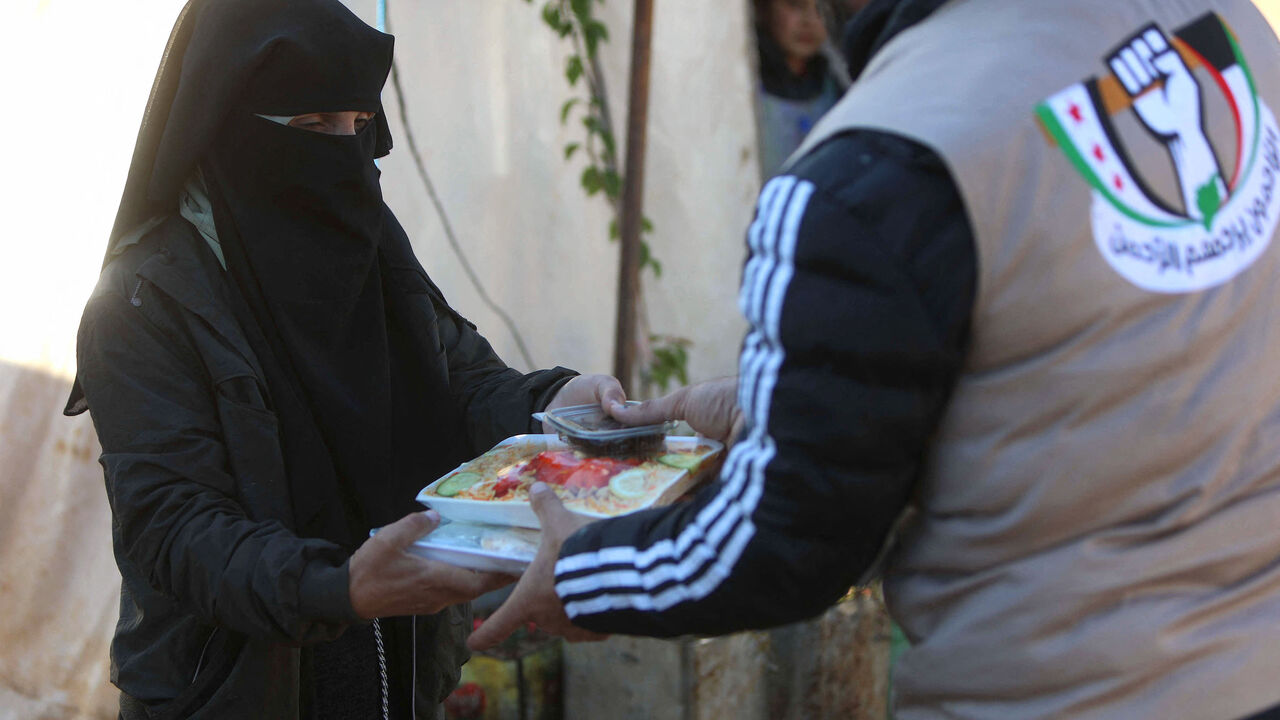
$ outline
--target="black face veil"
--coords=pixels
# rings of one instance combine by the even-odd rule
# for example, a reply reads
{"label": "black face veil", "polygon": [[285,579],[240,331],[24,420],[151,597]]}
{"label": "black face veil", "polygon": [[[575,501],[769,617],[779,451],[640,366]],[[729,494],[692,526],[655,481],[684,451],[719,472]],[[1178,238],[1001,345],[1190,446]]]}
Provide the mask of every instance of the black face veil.
{"label": "black face veil", "polygon": [[[415,364],[388,317],[383,285],[389,266],[419,268],[400,225],[382,201],[375,159],[390,151],[390,133],[381,111],[380,92],[390,69],[393,39],[365,25],[337,0],[191,0],[175,28],[151,96],[107,254],[110,261],[122,236],[150,217],[173,213],[181,185],[199,167],[207,183],[229,281],[228,299],[266,376],[266,394],[279,419],[296,529],[300,535],[326,538],[354,549],[372,527],[390,522],[412,508],[413,483],[393,481],[413,467],[420,473],[431,465],[419,449],[396,438],[427,435],[440,420],[411,410],[414,399],[428,400],[412,373]],[[288,127],[261,117],[356,110],[377,112],[376,119],[354,136],[331,136]]]}

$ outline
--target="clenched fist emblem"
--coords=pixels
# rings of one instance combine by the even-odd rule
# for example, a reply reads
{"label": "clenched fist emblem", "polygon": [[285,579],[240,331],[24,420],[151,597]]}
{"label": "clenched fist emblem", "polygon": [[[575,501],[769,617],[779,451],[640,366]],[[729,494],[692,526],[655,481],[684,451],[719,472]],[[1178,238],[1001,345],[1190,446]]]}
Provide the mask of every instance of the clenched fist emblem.
{"label": "clenched fist emblem", "polygon": [[1202,220],[1207,227],[1226,198],[1227,190],[1220,167],[1203,127],[1203,107],[1199,85],[1180,55],[1157,26],[1151,25],[1134,36],[1109,58],[1109,65],[1131,99],[1135,113],[1148,130],[1167,146],[1178,176],[1187,215]]}

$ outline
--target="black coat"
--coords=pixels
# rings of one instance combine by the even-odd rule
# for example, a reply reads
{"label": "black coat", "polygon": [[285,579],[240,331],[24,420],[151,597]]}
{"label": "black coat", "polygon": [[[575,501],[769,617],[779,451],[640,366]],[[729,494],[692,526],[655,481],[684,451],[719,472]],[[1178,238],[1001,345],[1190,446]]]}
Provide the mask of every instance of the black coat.
{"label": "black coat", "polygon": [[[123,577],[120,619],[112,646],[112,681],[123,690],[122,717],[294,718],[298,716],[299,646],[333,639],[358,620],[348,596],[348,550],[326,541],[296,537],[278,430],[261,369],[227,303],[227,279],[213,254],[188,222],[173,216],[106,266],[84,314],[78,340],[78,387],[67,412],[90,410],[102,447],[115,555]],[[408,513],[418,488],[505,437],[533,430],[529,413],[542,409],[573,373],[560,368],[523,375],[503,364],[476,329],[453,311],[420,268],[393,268],[386,293],[387,313],[395,313],[413,333],[397,339],[412,346],[434,395],[422,410],[437,419],[438,434],[430,438],[440,461],[403,488]],[[463,642],[471,628],[469,607],[459,606],[417,620],[417,707],[429,718],[454,685],[467,654]]]}

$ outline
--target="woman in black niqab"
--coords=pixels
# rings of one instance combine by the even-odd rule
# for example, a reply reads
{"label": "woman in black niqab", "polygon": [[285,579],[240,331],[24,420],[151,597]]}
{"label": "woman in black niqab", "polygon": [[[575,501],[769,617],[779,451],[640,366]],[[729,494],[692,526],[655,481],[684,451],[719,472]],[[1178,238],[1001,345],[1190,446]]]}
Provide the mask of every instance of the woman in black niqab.
{"label": "woman in black niqab", "polygon": [[[152,92],[107,253],[107,263],[137,237],[136,228],[174,212],[182,186],[195,174],[205,181],[227,276],[227,301],[262,370],[266,400],[277,417],[295,533],[301,537],[323,538],[354,552],[374,528],[393,522],[414,509],[413,498],[423,481],[449,470],[467,450],[458,409],[438,396],[446,390],[431,386],[386,301],[392,272],[412,271],[429,285],[398,222],[382,200],[375,158],[388,153],[391,143],[379,96],[391,65],[393,38],[369,28],[336,0],[192,0],[179,18]],[[335,641],[302,651],[299,706],[303,717],[407,716],[411,702],[407,685],[415,659],[408,620],[383,621],[375,649],[375,626],[355,625]],[[286,126],[271,117],[346,111],[374,112],[374,119],[353,135],[326,135]],[[78,385],[69,408],[84,407]],[[380,677],[380,654],[388,667]]]}
{"label": "woman in black niqab", "polygon": [[[180,187],[198,167],[203,171],[232,289],[232,306],[267,376],[268,395],[279,416],[298,534],[329,539],[354,551],[371,527],[395,520],[404,512],[404,488],[388,487],[392,460],[392,402],[400,378],[393,378],[382,284],[386,263],[416,264],[402,230],[382,200],[375,158],[386,154],[391,144],[379,97],[390,67],[393,39],[365,25],[335,0],[258,0],[251,2],[192,3],[179,27],[194,26],[187,47],[170,47],[160,76],[181,72],[167,118],[154,117],[165,98],[153,98],[142,134],[155,136],[155,159],[149,173],[137,156],[152,146],[141,137],[107,257],[127,229],[174,206]],[[375,120],[353,136],[329,135],[287,127],[264,117],[350,110],[376,112]]]}

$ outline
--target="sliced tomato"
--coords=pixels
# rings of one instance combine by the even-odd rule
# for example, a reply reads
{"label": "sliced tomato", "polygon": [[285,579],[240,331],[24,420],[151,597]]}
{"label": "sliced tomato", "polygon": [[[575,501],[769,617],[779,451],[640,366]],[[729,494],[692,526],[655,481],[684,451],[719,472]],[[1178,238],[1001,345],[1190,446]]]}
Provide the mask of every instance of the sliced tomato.
{"label": "sliced tomato", "polygon": [[593,489],[605,487],[609,484],[610,478],[619,473],[634,467],[636,463],[608,458],[591,458],[582,461],[576,470],[569,476],[565,482],[566,487]]}
{"label": "sliced tomato", "polygon": [[520,486],[522,480],[517,472],[512,472],[498,479],[494,487],[494,497],[503,497]]}
{"label": "sliced tomato", "polygon": [[533,473],[537,480],[554,485],[563,485],[565,481],[580,465],[584,461],[571,451],[563,450],[545,451],[537,455],[526,464],[525,471]]}

